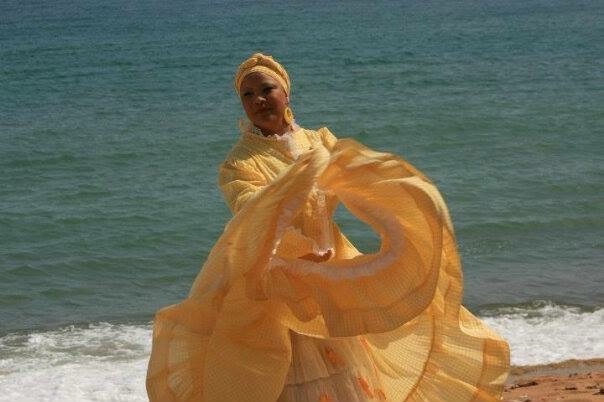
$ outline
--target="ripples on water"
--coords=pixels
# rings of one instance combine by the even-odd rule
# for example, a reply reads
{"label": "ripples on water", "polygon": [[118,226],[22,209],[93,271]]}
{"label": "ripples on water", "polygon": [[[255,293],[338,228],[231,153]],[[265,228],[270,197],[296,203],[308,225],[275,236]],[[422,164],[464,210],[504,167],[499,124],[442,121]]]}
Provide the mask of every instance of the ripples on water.
{"label": "ripples on water", "polygon": [[[515,303],[542,298],[594,306],[602,306],[603,217],[602,192],[602,47],[595,24],[603,7],[600,2],[523,2],[449,3],[333,2],[298,5],[219,2],[209,4],[67,1],[52,4],[9,1],[1,6],[0,95],[0,331],[104,320],[148,319],[157,308],[183,298],[205,256],[229,217],[216,185],[216,167],[236,137],[237,118],[242,114],[230,85],[235,66],[253,50],[268,50],[285,63],[293,79],[292,100],[298,121],[308,127],[328,126],[339,136],[352,136],[372,147],[400,154],[427,173],[444,193],[453,214],[465,270],[466,300],[473,309],[492,303]],[[361,249],[374,250],[378,241],[344,213],[339,218],[345,230]]]}

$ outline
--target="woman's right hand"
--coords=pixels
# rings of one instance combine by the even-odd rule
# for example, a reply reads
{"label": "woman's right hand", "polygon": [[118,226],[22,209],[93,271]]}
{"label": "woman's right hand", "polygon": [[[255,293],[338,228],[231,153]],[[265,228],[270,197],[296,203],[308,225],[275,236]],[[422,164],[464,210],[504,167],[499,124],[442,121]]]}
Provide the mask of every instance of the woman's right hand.
{"label": "woman's right hand", "polygon": [[330,259],[334,252],[330,249],[325,252],[326,253],[320,254],[310,253],[303,256],[299,257],[298,258],[318,263],[326,261]]}

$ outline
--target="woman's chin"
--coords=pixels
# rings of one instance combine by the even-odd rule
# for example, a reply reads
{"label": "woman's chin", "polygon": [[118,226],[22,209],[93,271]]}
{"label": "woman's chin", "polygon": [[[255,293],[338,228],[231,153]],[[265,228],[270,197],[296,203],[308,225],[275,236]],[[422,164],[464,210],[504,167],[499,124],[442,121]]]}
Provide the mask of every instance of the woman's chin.
{"label": "woman's chin", "polygon": [[278,119],[274,118],[266,118],[268,119],[258,120],[252,123],[265,133],[274,133],[280,131],[282,127],[281,128],[281,123]]}

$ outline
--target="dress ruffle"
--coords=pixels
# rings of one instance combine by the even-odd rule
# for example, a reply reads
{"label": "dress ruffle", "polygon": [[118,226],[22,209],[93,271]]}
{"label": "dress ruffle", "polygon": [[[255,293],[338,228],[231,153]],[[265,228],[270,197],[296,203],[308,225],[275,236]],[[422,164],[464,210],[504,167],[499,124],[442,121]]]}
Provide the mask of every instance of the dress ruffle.
{"label": "dress ruffle", "polygon": [[[505,342],[460,305],[462,288],[460,265],[448,211],[437,189],[421,173],[394,155],[375,152],[351,140],[341,140],[329,151],[321,146],[301,156],[283,174],[250,197],[229,224],[211,252],[185,301],[158,311],[154,324],[153,347],[148,371],[147,390],[151,401],[334,401],[498,401],[509,366],[509,351]],[[374,254],[360,255],[334,227],[334,258],[320,263],[296,257],[314,252],[315,243],[291,225],[317,189],[340,200],[351,213],[369,225],[381,238],[381,248]]]}

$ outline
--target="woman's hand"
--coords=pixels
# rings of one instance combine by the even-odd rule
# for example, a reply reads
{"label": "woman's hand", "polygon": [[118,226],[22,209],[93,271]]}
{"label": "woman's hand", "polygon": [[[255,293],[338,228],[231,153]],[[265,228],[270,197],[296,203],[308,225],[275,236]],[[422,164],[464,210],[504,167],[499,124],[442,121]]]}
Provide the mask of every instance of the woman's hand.
{"label": "woman's hand", "polygon": [[310,253],[303,256],[297,258],[308,260],[311,261],[318,263],[326,261],[330,259],[333,253],[334,252],[330,249],[325,252],[326,253],[320,254]]}

